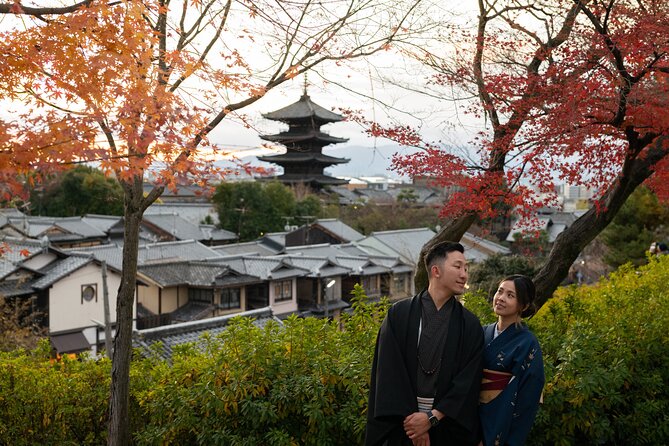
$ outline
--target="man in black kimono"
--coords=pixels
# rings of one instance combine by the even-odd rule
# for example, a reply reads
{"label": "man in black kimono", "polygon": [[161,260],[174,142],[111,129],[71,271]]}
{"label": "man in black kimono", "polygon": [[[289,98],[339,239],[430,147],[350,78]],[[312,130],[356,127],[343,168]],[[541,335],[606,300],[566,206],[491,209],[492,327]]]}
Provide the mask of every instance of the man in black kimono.
{"label": "man in black kimono", "polygon": [[483,332],[478,318],[460,304],[456,297],[464,292],[468,276],[464,248],[459,243],[443,242],[434,246],[426,255],[425,262],[429,277],[429,287],[412,298],[398,302],[390,308],[378,334],[372,371],[365,444],[386,446],[407,445],[457,446],[476,445],[479,439],[478,410],[479,392],[482,374]]}

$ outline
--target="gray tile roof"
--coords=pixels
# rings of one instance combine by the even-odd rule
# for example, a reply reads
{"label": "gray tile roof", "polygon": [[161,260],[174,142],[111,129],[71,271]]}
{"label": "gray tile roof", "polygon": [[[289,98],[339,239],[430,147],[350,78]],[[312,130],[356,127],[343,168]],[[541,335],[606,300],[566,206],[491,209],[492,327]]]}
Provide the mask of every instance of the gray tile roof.
{"label": "gray tile roof", "polygon": [[337,122],[343,120],[342,116],[326,109],[319,105],[313,102],[307,94],[301,96],[298,101],[275,111],[263,114],[266,119],[285,121],[283,120],[303,119],[311,117],[315,117],[326,122]]}
{"label": "gray tile roof", "polygon": [[310,277],[327,277],[347,275],[351,270],[336,263],[326,258],[318,257],[294,256],[285,256],[284,258],[288,260],[292,264],[296,266],[311,271],[308,275]]}
{"label": "gray tile roof", "polygon": [[10,280],[6,281],[0,282],[0,296],[5,297],[13,297],[25,295],[29,295],[34,294],[34,290],[32,286],[30,281],[18,280]]}
{"label": "gray tile roof", "polygon": [[318,225],[335,235],[340,239],[345,242],[355,241],[364,238],[364,235],[340,220],[333,218],[329,219],[318,219],[313,225]]}
{"label": "gray tile roof", "polygon": [[118,223],[122,218],[121,216],[114,216],[91,214],[87,214],[81,219],[86,223],[91,226],[92,226],[105,233],[107,233],[111,227]]}
{"label": "gray tile roof", "polygon": [[[51,239],[59,239],[104,238],[106,234],[94,226],[86,222],[80,217],[66,217],[62,218],[52,217],[13,217],[8,220],[13,226],[31,237],[38,237],[45,234]],[[63,231],[60,234],[52,231],[57,230]]]}
{"label": "gray tile roof", "polygon": [[[157,262],[197,260],[201,260],[213,257],[221,257],[217,252],[196,241],[190,240],[184,241],[166,242],[141,245],[138,250],[138,265],[143,265]],[[106,261],[108,265],[120,270],[122,267],[122,246],[115,244],[110,244],[91,247],[81,247],[65,250],[70,253],[89,253],[94,255],[97,259]]]}
{"label": "gray tile roof", "polygon": [[355,243],[363,249],[369,247],[381,252],[386,255],[399,255],[404,261],[415,265],[419,258],[422,247],[435,236],[435,232],[428,228],[417,228],[411,229],[388,231],[377,231],[373,232],[366,238]]}
{"label": "gray tile roof", "polygon": [[218,223],[218,215],[211,203],[154,203],[147,208],[144,215],[157,214],[174,214],[178,215],[185,220],[193,224],[198,225],[209,215],[214,223]]}
{"label": "gray tile roof", "polygon": [[74,255],[63,259],[59,259],[49,264],[40,270],[38,271],[45,275],[32,283],[32,286],[37,289],[45,289],[51,286],[52,284],[65,277],[89,263],[94,261],[92,256]]}
{"label": "gray tile roof", "polygon": [[138,269],[141,273],[150,278],[161,286],[166,287],[181,285],[186,285],[200,287],[213,287],[216,277],[225,272],[229,268],[225,265],[209,263],[181,261],[179,262],[167,262],[142,265]]}
{"label": "gray tile roof", "polygon": [[238,239],[237,235],[230,231],[223,229],[217,228],[213,225],[208,225],[200,224],[199,227],[203,234],[205,238],[202,240],[221,241],[234,241]]}
{"label": "gray tile roof", "polygon": [[169,325],[133,332],[133,343],[146,356],[151,356],[151,346],[158,342],[163,343],[158,352],[160,356],[166,359],[171,358],[175,346],[188,343],[203,343],[202,335],[206,333],[214,337],[224,331],[232,318],[237,317],[247,317],[254,318],[254,325],[262,327],[271,320],[281,324],[280,320],[273,316],[270,307],[260,309],[196,321]]}
{"label": "gray tile roof", "polygon": [[5,245],[5,248],[3,249],[2,258],[7,261],[18,264],[45,250],[47,245],[39,240],[22,238],[18,238],[6,236],[0,236],[0,245]]}
{"label": "gray tile roof", "polygon": [[111,267],[121,270],[123,258],[122,246],[115,244],[105,244],[107,245],[102,245],[87,247],[80,247],[69,249],[64,249],[65,252],[71,254],[90,254],[100,261],[104,261]]}
{"label": "gray tile roof", "polygon": [[245,269],[243,272],[250,275],[258,277],[263,280],[273,280],[297,277],[308,275],[310,271],[306,269],[291,265],[289,262],[279,258],[257,257],[244,257],[243,260]]}
{"label": "gray tile roof", "polygon": [[266,244],[264,244],[259,241],[251,241],[253,242],[248,242],[222,245],[211,247],[212,250],[223,256],[236,255],[274,255],[281,251],[274,249]]}
{"label": "gray tile roof", "polygon": [[149,215],[144,215],[143,220],[148,222],[156,226],[165,232],[171,234],[178,240],[204,240],[209,238],[202,232],[199,226],[189,222],[178,215],[174,214],[147,214]]}

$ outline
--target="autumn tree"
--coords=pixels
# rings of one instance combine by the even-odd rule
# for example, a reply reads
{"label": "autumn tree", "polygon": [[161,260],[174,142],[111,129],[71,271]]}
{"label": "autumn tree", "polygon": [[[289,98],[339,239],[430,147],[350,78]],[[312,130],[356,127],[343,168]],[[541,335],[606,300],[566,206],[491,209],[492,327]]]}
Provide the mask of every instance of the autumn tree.
{"label": "autumn tree", "polygon": [[[140,220],[146,208],[160,196],[165,187],[173,187],[185,177],[204,186],[212,178],[218,182],[227,172],[213,169],[213,162],[225,149],[209,140],[210,133],[225,119],[242,117],[242,110],[291,78],[328,62],[339,64],[389,48],[392,42],[410,37],[420,0],[407,3],[358,0],[336,0],[328,2],[268,0],[199,0],[176,2],[161,0],[108,2],[89,0],[61,7],[30,5],[17,1],[0,5],[0,13],[14,15],[13,27],[0,38],[0,99],[12,105],[12,113],[0,120],[0,174],[3,195],[21,193],[18,177],[38,181],[41,174],[73,164],[96,161],[103,170],[112,172],[124,191],[124,237],[122,279],[118,293],[109,410],[109,444],[125,445],[130,443],[128,404],[129,367]],[[142,183],[150,177],[155,187],[145,195]]]}
{"label": "autumn tree", "polygon": [[[538,208],[557,204],[553,181],[588,186],[596,191],[596,203],[556,239],[544,265],[534,277],[541,306],[553,293],[579,254],[612,220],[632,191],[646,181],[661,193],[668,194],[669,108],[669,3],[658,1],[613,0],[606,2],[579,0],[509,1],[478,0],[477,17],[468,25],[462,17],[443,24],[434,44],[406,47],[406,51],[433,71],[429,93],[457,103],[465,113],[481,122],[481,131],[472,143],[478,151],[468,156],[445,149],[443,144],[424,142],[416,130],[403,126],[390,127],[368,122],[369,132],[425,149],[419,154],[395,158],[395,167],[404,174],[432,177],[435,184],[456,189],[440,213],[449,220],[431,243],[447,239],[458,240],[475,221],[491,218],[507,208],[530,220]],[[418,287],[426,280],[424,268],[417,273]]]}

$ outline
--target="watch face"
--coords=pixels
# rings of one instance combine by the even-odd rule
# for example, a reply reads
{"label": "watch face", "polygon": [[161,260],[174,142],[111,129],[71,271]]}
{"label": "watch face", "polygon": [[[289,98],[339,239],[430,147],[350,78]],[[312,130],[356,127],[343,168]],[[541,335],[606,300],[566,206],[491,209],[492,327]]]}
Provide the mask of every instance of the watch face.
{"label": "watch face", "polygon": [[437,417],[433,415],[432,414],[429,418],[429,423],[430,421],[431,426],[434,426],[438,425],[439,421]]}

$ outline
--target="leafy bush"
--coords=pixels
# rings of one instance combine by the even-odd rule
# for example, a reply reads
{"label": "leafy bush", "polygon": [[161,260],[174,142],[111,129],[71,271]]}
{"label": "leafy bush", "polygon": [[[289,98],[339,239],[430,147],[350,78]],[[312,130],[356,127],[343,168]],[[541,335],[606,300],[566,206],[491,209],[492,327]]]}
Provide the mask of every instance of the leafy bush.
{"label": "leafy bush", "polygon": [[[378,328],[387,311],[388,303],[366,304],[363,289],[355,288],[354,312],[337,322],[291,317],[282,325],[271,322],[260,328],[247,319],[237,318],[221,336],[203,338],[204,349],[189,344],[176,350],[171,363],[155,357],[134,359],[131,369],[130,421],[136,444],[277,445],[348,445],[363,443],[370,367]],[[669,444],[669,304],[669,256],[664,256],[637,270],[627,265],[596,286],[563,288],[528,322],[542,344],[547,378],[543,403],[528,444],[537,445],[652,445]],[[110,367],[108,359],[49,362],[47,343],[35,350],[0,353],[0,445],[104,444]],[[483,324],[495,320],[484,293],[472,293],[463,297],[464,304],[480,316]]]}
{"label": "leafy bush", "polygon": [[387,304],[371,305],[364,303],[363,291],[358,286],[354,300],[355,314],[343,316],[340,324],[319,319],[290,317],[281,325],[270,321],[261,329],[247,319],[236,319],[221,336],[206,339],[204,352],[185,346],[173,358],[172,366],[155,375],[158,381],[137,396],[146,422],[143,430],[136,435],[139,444],[259,445],[292,445],[296,444],[327,445],[360,444],[364,438],[365,418],[369,380],[369,372],[376,333],[387,308]]}
{"label": "leafy bush", "polygon": [[531,436],[532,444],[544,445],[603,444],[652,445],[669,444],[669,312],[669,258],[653,259],[650,265],[634,270],[629,264],[595,286],[562,288],[529,323],[541,342],[545,362],[547,383],[544,392],[544,402]]}
{"label": "leafy bush", "polygon": [[106,443],[106,417],[110,378],[110,362],[104,359],[96,362],[72,360],[66,357],[59,361],[49,361],[49,341],[42,341],[39,347],[30,353],[23,350],[10,353],[0,353],[0,445],[93,445]]}

